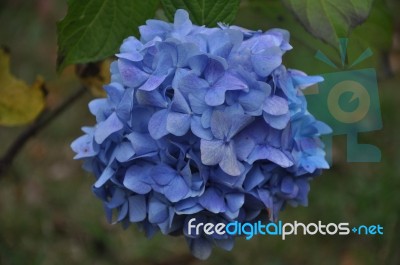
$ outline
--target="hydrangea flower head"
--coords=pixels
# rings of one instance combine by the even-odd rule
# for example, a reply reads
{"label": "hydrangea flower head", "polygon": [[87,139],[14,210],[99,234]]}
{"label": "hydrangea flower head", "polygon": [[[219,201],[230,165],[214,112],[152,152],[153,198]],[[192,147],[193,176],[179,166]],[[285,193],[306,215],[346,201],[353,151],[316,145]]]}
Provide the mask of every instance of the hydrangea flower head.
{"label": "hydrangea flower head", "polygon": [[112,82],[105,87],[108,97],[91,101],[88,108],[96,118],[96,126],[82,128],[85,134],[74,141],[71,146],[76,153],[76,159],[84,159],[84,167],[96,177],[92,190],[104,203],[109,222],[121,222],[125,227],[135,222],[149,237],[158,231],[166,235],[184,235],[194,256],[204,259],[209,256],[214,245],[228,250],[232,249],[234,236],[189,235],[185,229],[190,219],[227,223],[234,221],[244,222],[261,220],[265,222],[276,220],[280,211],[287,205],[306,205],[310,180],[328,167],[320,135],[330,133],[330,128],[313,117],[307,110],[307,104],[301,89],[324,80],[317,76],[308,76],[300,71],[287,69],[282,64],[282,55],[291,48],[288,31],[273,29],[265,32],[248,30],[235,26],[220,25],[215,28],[192,25],[186,10],[177,10],[174,23],[152,20],[140,27],[141,39],[130,37],[124,40],[116,59],[111,66]]}

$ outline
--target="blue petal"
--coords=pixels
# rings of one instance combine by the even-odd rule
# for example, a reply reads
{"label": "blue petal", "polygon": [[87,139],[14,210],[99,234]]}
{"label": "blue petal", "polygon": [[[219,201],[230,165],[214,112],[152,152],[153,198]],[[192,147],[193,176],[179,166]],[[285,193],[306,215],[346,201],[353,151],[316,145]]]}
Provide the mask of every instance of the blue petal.
{"label": "blue petal", "polygon": [[221,239],[215,240],[215,244],[219,247],[227,251],[231,251],[233,249],[234,245],[234,240],[233,238],[229,238],[227,239]]}
{"label": "blue petal", "polygon": [[149,132],[153,139],[159,139],[168,134],[167,128],[167,124],[168,110],[164,109],[154,113],[149,122],[148,127]]}
{"label": "blue petal", "polygon": [[281,97],[277,96],[273,96],[271,97],[267,97],[265,101],[264,102],[263,110],[270,115],[275,115],[275,116],[287,114],[289,110],[287,100]]}
{"label": "blue petal", "polygon": [[202,126],[201,122],[200,117],[194,116],[191,120],[191,130],[193,133],[193,134],[202,139],[208,140],[212,140],[213,138],[213,136],[210,129],[206,129]]}
{"label": "blue petal", "polygon": [[146,25],[140,26],[139,29],[141,37],[142,42],[144,43],[148,42],[152,40],[156,37],[159,37],[164,38],[167,32],[171,30],[171,24],[163,21],[152,19],[146,21]]}
{"label": "blue petal", "polygon": [[118,61],[118,65],[123,84],[129,87],[135,88],[139,86],[145,82],[149,77],[149,76],[150,75],[143,71],[138,68],[132,63],[124,59],[119,59]]}
{"label": "blue petal", "polygon": [[198,199],[196,198],[187,198],[176,203],[175,205],[175,209],[176,213],[180,215],[184,214],[188,214],[187,215],[196,213],[204,209],[198,203]]}
{"label": "blue petal", "polygon": [[130,141],[136,154],[140,156],[146,154],[157,151],[158,147],[155,141],[151,138],[149,134],[145,134],[134,132],[132,132],[132,133],[126,136]]}
{"label": "blue petal", "polygon": [[171,103],[171,110],[175,112],[178,112],[187,114],[191,113],[191,110],[186,100],[182,94],[178,89],[175,89],[174,91],[174,95],[173,99]]}
{"label": "blue petal", "polygon": [[95,188],[98,188],[104,185],[110,178],[114,176],[115,172],[110,166],[107,166],[103,171],[101,175],[97,180],[94,185]]}
{"label": "blue petal", "polygon": [[289,177],[284,177],[282,180],[281,187],[282,188],[280,188],[283,193],[290,194],[292,193],[295,187],[295,184],[293,178]]}
{"label": "blue petal", "polygon": [[232,117],[229,116],[229,113],[224,112],[219,110],[213,112],[211,117],[211,121],[210,126],[211,124],[211,130],[215,138],[222,140],[225,139],[228,135],[230,131],[232,123]]}
{"label": "blue petal", "polygon": [[139,104],[142,105],[148,105],[156,107],[165,108],[168,106],[168,105],[165,99],[161,94],[160,91],[156,90],[150,91],[138,90],[136,93],[136,98]]}
{"label": "blue petal", "polygon": [[71,147],[73,151],[78,154],[73,158],[75,159],[79,159],[84,158],[91,157],[95,156],[98,152],[99,151],[94,149],[93,136],[89,135],[83,135],[72,142]]}
{"label": "blue petal", "polygon": [[212,246],[210,242],[204,238],[200,237],[199,238],[193,239],[189,239],[189,248],[190,248],[193,255],[197,258],[202,260],[206,260],[211,254],[212,250]]}
{"label": "blue petal", "polygon": [[117,188],[112,196],[111,200],[108,202],[106,202],[106,206],[110,209],[116,208],[117,207],[121,205],[125,202],[125,196],[126,194],[124,190]]}
{"label": "blue petal", "polygon": [[105,111],[109,111],[110,107],[107,99],[103,98],[99,99],[95,99],[89,102],[89,109],[92,114],[96,116],[97,123],[105,120],[106,118],[104,114]]}
{"label": "blue petal", "polygon": [[115,155],[116,159],[120,162],[125,162],[135,155],[135,152],[131,143],[129,142],[123,142],[119,144],[115,150]]}
{"label": "blue petal", "polygon": [[228,193],[230,194],[226,194],[225,197],[227,204],[228,208],[232,211],[236,211],[240,209],[243,206],[244,202],[244,194],[242,193]]}
{"label": "blue petal", "polygon": [[200,90],[199,93],[192,93],[188,95],[189,103],[190,103],[190,107],[194,113],[199,114],[203,114],[203,112],[210,108],[204,101],[205,93],[206,92],[204,89],[203,94]]}
{"label": "blue petal", "polygon": [[[272,209],[273,205],[274,205],[273,200],[273,199],[269,190],[261,189],[259,189],[258,192],[257,192],[260,199],[268,210]],[[270,213],[271,215],[271,212]]]}
{"label": "blue petal", "polygon": [[154,90],[160,86],[162,82],[166,79],[167,75],[168,74],[163,74],[165,75],[152,75],[148,78],[144,84],[139,87],[139,90],[150,91]]}
{"label": "blue petal", "polygon": [[170,167],[165,165],[160,165],[153,167],[151,170],[151,176],[155,183],[156,183],[159,185],[163,185],[163,186],[168,184],[177,176],[177,172]]}
{"label": "blue petal", "polygon": [[190,21],[188,12],[182,9],[178,9],[175,13],[174,20],[174,30],[180,35],[187,35],[192,29],[192,22]]}
{"label": "blue petal", "polygon": [[169,199],[172,202],[177,202],[183,199],[189,193],[189,189],[186,183],[181,176],[175,176],[171,181],[165,188],[164,186],[164,194],[168,200]]}
{"label": "blue petal", "polygon": [[149,192],[150,192],[151,188],[150,184],[152,183],[151,175],[149,174],[150,170],[150,167],[140,166],[133,165],[126,172],[125,177],[123,181],[123,185],[130,190],[131,190],[139,194],[145,194]]}
{"label": "blue petal", "polygon": [[119,211],[119,216],[118,214],[117,222],[119,222],[123,220],[127,216],[128,212],[128,202],[125,202],[121,207]]}
{"label": "blue petal", "polygon": [[254,188],[258,185],[260,184],[266,179],[259,167],[255,167],[247,176],[243,185],[245,190],[248,191],[252,190]]}
{"label": "blue petal", "polygon": [[119,118],[124,121],[130,120],[133,106],[133,89],[126,89],[124,94],[122,97],[120,102],[119,103],[116,111]]}
{"label": "blue petal", "polygon": [[248,87],[246,83],[231,74],[226,74],[221,78],[213,85],[208,89],[206,94],[205,97],[205,101],[208,105],[213,106],[217,106],[223,104],[225,100],[225,92],[228,90],[248,90]]}
{"label": "blue petal", "polygon": [[205,68],[207,65],[209,59],[207,55],[203,54],[195,56],[189,59],[188,64],[195,74],[195,75],[200,76],[203,72]]}
{"label": "blue petal", "polygon": [[254,161],[259,160],[266,159],[279,165],[284,168],[287,168],[293,165],[293,161],[284,153],[280,150],[276,148],[270,146],[262,145],[257,145],[247,159],[250,164],[254,163]]}
{"label": "blue petal", "polygon": [[221,161],[220,161],[219,165],[224,172],[232,176],[238,176],[244,171],[244,167],[237,159],[236,152],[234,147],[233,142],[230,142],[228,146],[226,144],[223,149],[224,154]]}
{"label": "blue petal", "polygon": [[190,93],[195,94],[202,89],[208,88],[209,86],[208,82],[194,74],[190,73],[183,77],[178,81],[177,81],[179,89],[185,94],[189,94]]}
{"label": "blue petal", "polygon": [[158,200],[152,197],[149,202],[148,217],[150,223],[155,223],[157,224],[166,221],[169,215],[168,208],[165,204],[162,203]]}
{"label": "blue petal", "polygon": [[121,130],[124,126],[123,124],[117,116],[118,115],[114,112],[104,121],[99,123],[95,131],[95,140],[98,144],[102,144],[106,138],[107,138],[112,134]]}
{"label": "blue petal", "polygon": [[223,159],[224,155],[224,149],[223,151],[224,142],[222,141],[210,141],[202,139],[200,144],[201,156],[201,160],[203,164],[208,165],[217,165]]}
{"label": "blue petal", "polygon": [[266,77],[276,68],[282,63],[282,52],[280,48],[278,47],[270,47],[266,49],[251,56],[251,61],[253,65],[254,69],[254,70],[258,75],[262,77]]}
{"label": "blue petal", "polygon": [[199,199],[199,203],[206,209],[213,213],[219,213],[225,210],[225,206],[224,199],[220,191],[212,187],[210,187],[206,189],[206,190],[203,194]]}
{"label": "blue petal", "polygon": [[209,58],[206,66],[204,70],[204,75],[207,81],[211,84],[213,84],[214,83],[224,75],[226,66],[219,60],[213,58]]}
{"label": "blue petal", "polygon": [[190,127],[191,123],[191,115],[174,112],[170,112],[168,115],[167,120],[167,131],[172,134],[177,136],[181,136],[185,135],[188,131]]}
{"label": "blue petal", "polygon": [[111,84],[104,86],[104,88],[107,93],[109,99],[112,105],[117,106],[121,100],[125,89],[124,89],[122,85],[118,83],[111,83]]}
{"label": "blue petal", "polygon": [[290,119],[290,114],[289,112],[283,115],[276,116],[274,115],[270,115],[265,112],[264,111],[263,116],[264,120],[272,127],[276,129],[282,130],[283,129],[287,126]]}
{"label": "blue petal", "polygon": [[129,220],[132,222],[138,222],[142,221],[146,218],[147,210],[145,197],[141,195],[133,195],[135,196],[131,196],[128,198],[129,206]]}

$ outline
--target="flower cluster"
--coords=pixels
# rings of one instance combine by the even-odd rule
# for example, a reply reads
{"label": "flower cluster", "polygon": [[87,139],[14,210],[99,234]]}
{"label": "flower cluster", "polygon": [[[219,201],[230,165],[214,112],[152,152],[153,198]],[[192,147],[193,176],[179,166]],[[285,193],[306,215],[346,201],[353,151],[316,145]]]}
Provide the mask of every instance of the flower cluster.
{"label": "flower cluster", "polygon": [[189,235],[185,231],[188,221],[194,217],[212,222],[253,221],[268,218],[273,222],[286,204],[306,206],[310,180],[328,166],[319,136],[330,132],[330,128],[313,117],[307,110],[306,101],[301,89],[323,80],[317,76],[308,76],[299,71],[286,69],[282,64],[282,55],[292,48],[289,42],[289,32],[279,29],[260,32],[221,24],[216,28],[192,25],[185,10],[177,10],[173,24],[157,20],[149,20],[146,25],[140,27],[141,39],[130,37],[123,42],[116,60],[111,66],[111,83],[105,87],[108,97],[91,101],[88,107],[98,122],[94,127],[83,127],[84,134],[72,143],[72,148],[77,154],[75,158],[84,160],[84,167],[97,178],[92,190],[104,203],[107,217],[110,221],[120,222],[125,226],[135,222],[150,236],[158,231],[168,235],[184,235],[194,255],[200,258],[209,257],[213,245],[230,250],[235,239],[229,236]]}

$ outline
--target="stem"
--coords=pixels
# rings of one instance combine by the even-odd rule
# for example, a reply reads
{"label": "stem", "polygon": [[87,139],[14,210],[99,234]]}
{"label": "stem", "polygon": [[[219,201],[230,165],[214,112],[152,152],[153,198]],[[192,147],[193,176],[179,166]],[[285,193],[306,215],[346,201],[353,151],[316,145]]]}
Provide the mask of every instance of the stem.
{"label": "stem", "polygon": [[61,104],[52,111],[43,111],[35,121],[35,122],[30,125],[18,136],[0,159],[0,177],[4,175],[8,170],[12,164],[13,161],[28,141],[28,140],[34,136],[57,117],[61,114],[67,109],[78,99],[85,93],[87,89],[83,86],[71,95]]}

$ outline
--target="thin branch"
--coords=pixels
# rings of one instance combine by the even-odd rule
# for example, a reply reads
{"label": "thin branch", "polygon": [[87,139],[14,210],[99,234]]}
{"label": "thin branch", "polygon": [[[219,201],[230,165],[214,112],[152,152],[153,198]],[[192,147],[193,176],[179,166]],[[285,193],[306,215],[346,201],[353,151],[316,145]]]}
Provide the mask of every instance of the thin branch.
{"label": "thin branch", "polygon": [[45,127],[72,105],[75,101],[81,97],[87,90],[85,87],[81,87],[75,92],[70,96],[61,104],[52,111],[45,111],[37,118],[35,122],[30,125],[18,136],[0,159],[0,177],[4,175],[8,170],[12,164],[14,159],[19,153],[28,141],[28,140],[34,136]]}

